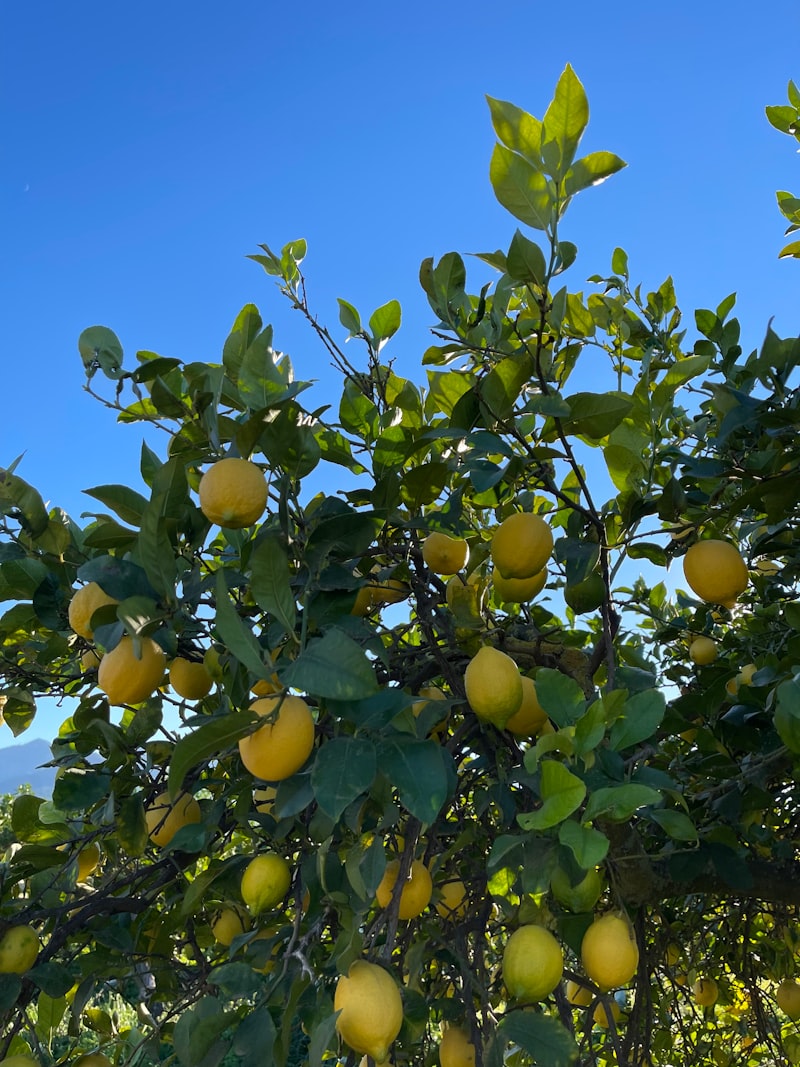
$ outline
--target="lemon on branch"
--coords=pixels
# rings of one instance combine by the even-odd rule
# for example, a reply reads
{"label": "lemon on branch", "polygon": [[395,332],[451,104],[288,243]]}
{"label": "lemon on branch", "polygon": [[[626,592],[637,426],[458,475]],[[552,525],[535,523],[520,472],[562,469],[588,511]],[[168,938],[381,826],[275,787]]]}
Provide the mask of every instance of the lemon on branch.
{"label": "lemon on branch", "polygon": [[112,705],[141,703],[153,694],[163,679],[165,668],[165,656],[160,646],[151,637],[141,637],[136,641],[126,634],[114,648],[103,656],[98,669],[98,685],[104,692]]}
{"label": "lemon on branch", "polygon": [[172,802],[167,791],[157,795],[145,809],[145,819],[149,837],[154,844],[160,847],[168,845],[177,832],[186,825],[200,823],[202,819],[201,810],[194,796],[188,793],[182,793]]}
{"label": "lemon on branch", "polygon": [[34,965],[40,950],[40,942],[37,933],[31,926],[21,924],[8,927],[0,939],[0,974],[24,974]]}
{"label": "lemon on branch", "polygon": [[252,915],[257,915],[264,911],[274,908],[283,901],[290,886],[291,876],[289,865],[285,858],[275,853],[265,853],[252,859],[243,873],[240,886],[242,899]]}
{"label": "lemon on branch", "polygon": [[334,1011],[339,1013],[336,1020],[336,1029],[345,1043],[357,1053],[369,1056],[378,1064],[388,1060],[389,1047],[399,1033],[403,1019],[403,1007],[399,991],[393,978],[382,966],[357,959],[351,965],[347,975],[338,979],[334,996]]}
{"label": "lemon on branch", "polygon": [[178,695],[188,700],[199,700],[208,695],[213,685],[213,678],[202,661],[191,661],[183,657],[176,657],[170,665],[169,676],[171,686]]}
{"label": "lemon on branch", "polygon": [[118,604],[118,600],[105,593],[98,583],[91,582],[76,591],[70,602],[68,610],[68,618],[69,624],[73,631],[88,640],[92,640],[93,634],[91,620],[94,612],[105,605]]}
{"label": "lemon on branch", "polygon": [[705,602],[719,604],[729,608],[734,605],[738,597],[746,588],[749,580],[746,566],[738,549],[728,542],[716,539],[697,541],[688,550],[683,559],[684,574],[687,582],[696,595]]}
{"label": "lemon on branch", "polygon": [[530,579],[543,570],[553,550],[553,536],[549,525],[540,515],[529,512],[516,512],[506,518],[494,532],[491,545],[491,554],[495,567],[503,579]]}
{"label": "lemon on branch", "polygon": [[267,504],[268,488],[262,471],[255,463],[241,458],[229,457],[216,462],[203,474],[199,486],[200,508],[210,522],[226,528],[238,529],[253,525],[262,515]]}
{"label": "lemon on branch", "polygon": [[464,681],[467,700],[477,717],[483,721],[492,723],[499,728],[505,727],[509,719],[521,709],[524,693],[522,679],[517,665],[511,657],[491,646],[483,646],[472,659],[466,669]]}
{"label": "lemon on branch", "polygon": [[268,782],[277,782],[288,778],[303,766],[313,749],[315,733],[314,723],[310,708],[302,698],[294,696],[268,695],[253,702],[249,709],[262,717],[270,716],[272,720],[239,740],[238,746],[242,761],[247,770],[255,777]]}
{"label": "lemon on branch", "polygon": [[624,985],[634,976],[638,965],[639,953],[634,933],[626,918],[610,913],[596,919],[584,934],[581,946],[581,960],[586,974],[603,991]]}
{"label": "lemon on branch", "polygon": [[523,1002],[541,1001],[552,993],[561,980],[563,969],[563,952],[557,940],[550,931],[539,925],[526,925],[517,929],[508,940],[504,949],[502,967],[503,982],[512,997]]}
{"label": "lemon on branch", "polygon": [[439,1059],[440,1067],[475,1067],[475,1048],[466,1030],[460,1027],[449,1026],[444,1030],[439,1047]]}
{"label": "lemon on branch", "polygon": [[441,532],[436,531],[429,534],[422,543],[422,555],[427,566],[435,573],[442,575],[451,575],[455,574],[466,566],[469,556],[469,547],[467,541],[461,538],[455,538]]}
{"label": "lemon on branch", "polygon": [[[432,878],[427,868],[419,859],[412,862],[409,874],[400,892],[398,916],[401,920],[408,920],[417,917],[429,904],[433,890]],[[401,860],[397,859],[389,862],[386,866],[383,877],[376,890],[376,898],[381,908],[387,908],[391,901],[395,884],[399,873]]]}

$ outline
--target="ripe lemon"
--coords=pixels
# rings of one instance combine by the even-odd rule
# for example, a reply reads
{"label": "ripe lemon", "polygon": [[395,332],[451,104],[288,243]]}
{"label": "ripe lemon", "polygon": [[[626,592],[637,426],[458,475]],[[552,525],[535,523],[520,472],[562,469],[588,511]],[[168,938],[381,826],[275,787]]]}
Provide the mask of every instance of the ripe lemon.
{"label": "ripe lemon", "polygon": [[697,665],[707,665],[715,661],[718,655],[718,648],[716,642],[712,639],[706,636],[698,636],[691,643],[688,650],[691,661]]}
{"label": "ripe lemon", "polygon": [[262,471],[256,464],[244,459],[230,457],[216,462],[202,476],[199,486],[200,509],[210,522],[226,528],[238,529],[253,525],[262,515],[266,507],[268,492],[267,484]]}
{"label": "ripe lemon", "polygon": [[752,663],[748,663],[740,669],[738,676],[739,685],[751,685],[754,676],[758,669],[756,665]]}
{"label": "ripe lemon", "polygon": [[275,853],[267,853],[251,859],[242,876],[240,888],[242,898],[252,915],[257,915],[266,910],[276,907],[285,897],[291,882],[291,874],[289,865],[285,858]]}
{"label": "ripe lemon", "polygon": [[[604,1029],[610,1028],[609,1016],[604,1004],[598,1003],[593,1013],[593,1020],[594,1024]],[[611,1009],[610,1013],[614,1021],[615,1025],[620,1021],[622,1015],[621,1010],[616,1001],[612,998],[609,1003]]]}
{"label": "ripe lemon", "polygon": [[535,737],[542,729],[548,720],[546,712],[542,709],[537,697],[534,680],[527,676],[521,676],[523,691],[522,702],[518,710],[507,720],[505,727],[517,737]]}
{"label": "ripe lemon", "polygon": [[39,937],[34,929],[27,925],[16,925],[8,928],[0,939],[0,973],[24,974],[35,964],[40,948]]}
{"label": "ripe lemon", "polygon": [[542,926],[526,925],[517,929],[507,941],[504,951],[502,965],[503,981],[510,995],[519,1001],[530,1002],[543,1000],[552,993],[561,980],[563,969],[563,952],[556,938]]}
{"label": "ripe lemon", "polygon": [[181,793],[172,804],[166,791],[157,796],[145,809],[145,819],[150,839],[156,846],[163,847],[169,844],[177,832],[186,825],[199,823],[203,820],[198,802],[191,794]]}
{"label": "ripe lemon", "polygon": [[503,578],[528,579],[538,574],[545,566],[553,550],[553,536],[549,525],[541,516],[528,512],[517,512],[505,519],[495,531],[492,539],[491,554],[495,567]]}
{"label": "ripe lemon", "polygon": [[27,1056],[23,1055],[13,1055],[0,1061],[0,1067],[39,1067],[39,1063]]}
{"label": "ripe lemon", "polygon": [[597,870],[593,869],[587,872],[583,879],[575,885],[571,883],[568,874],[559,866],[554,872],[551,879],[551,890],[556,900],[573,913],[581,913],[591,911],[602,893],[603,887],[602,879]]}
{"label": "ripe lemon", "polygon": [[336,1029],[345,1043],[356,1052],[371,1057],[377,1064],[387,1060],[390,1046],[399,1033],[403,1019],[402,1000],[396,984],[390,974],[381,966],[357,959],[350,967],[347,976],[339,977],[334,996],[334,1011],[339,1013],[336,1020]]}
{"label": "ripe lemon", "polygon": [[170,666],[169,673],[170,684],[177,694],[187,700],[199,700],[208,695],[213,685],[213,679],[205,666],[203,662],[191,661],[181,657],[176,657]]}
{"label": "ripe lemon", "polygon": [[93,647],[84,651],[81,656],[80,663],[82,672],[99,668],[101,657]]}
{"label": "ripe lemon", "polygon": [[586,1007],[592,1002],[593,996],[588,988],[570,979],[567,984],[566,993],[566,998],[569,1004],[575,1007]]}
{"label": "ripe lemon", "polygon": [[521,709],[524,693],[522,679],[516,662],[504,653],[490,646],[483,646],[472,659],[466,669],[464,681],[467,700],[478,718],[483,721],[492,723],[499,728],[503,728],[511,717]]}
{"label": "ripe lemon", "polygon": [[309,706],[300,697],[290,696],[268,695],[253,702],[249,709],[260,716],[275,716],[274,720],[239,740],[239,751],[244,766],[255,777],[268,782],[277,782],[288,778],[303,766],[313,749],[315,733],[314,722]]}
{"label": "ripe lemon", "polygon": [[91,621],[92,616],[97,609],[106,605],[119,603],[119,601],[105,593],[98,583],[91,582],[76,591],[69,604],[68,613],[69,624],[73,631],[86,639],[91,640],[93,636]]}
{"label": "ripe lemon", "polygon": [[[409,874],[400,892],[398,916],[401,920],[408,920],[417,917],[429,904],[433,890],[432,879],[426,866],[419,860],[413,860]],[[376,890],[376,896],[379,906],[385,909],[390,904],[394,887],[398,876],[401,860],[391,860],[387,865],[382,879]]]}
{"label": "ripe lemon", "polygon": [[411,591],[407,583],[395,578],[390,578],[384,581],[370,579],[367,584],[359,588],[351,613],[352,615],[363,616],[375,608],[388,604],[398,603],[408,598]]}
{"label": "ripe lemon", "polygon": [[[375,1067],[392,1067],[391,1060],[387,1060],[380,1063],[375,1063]],[[369,1059],[366,1055],[362,1057],[360,1062],[359,1067],[368,1067]]]}
{"label": "ripe lemon", "polygon": [[273,809],[277,791],[276,787],[267,785],[261,788],[255,789],[253,795],[255,807],[258,812],[267,814],[271,814]]}
{"label": "ripe lemon", "polygon": [[678,964],[681,958],[681,949],[676,943],[671,943],[666,947],[665,958],[667,965],[673,967]]}
{"label": "ripe lemon", "polygon": [[[419,698],[412,703],[412,712],[417,719],[422,712],[434,707],[438,702],[447,701],[447,696],[442,689],[436,686],[425,686],[419,689]],[[444,708],[443,718],[429,729],[429,734],[435,737],[446,727],[449,710]]]}
{"label": "ripe lemon", "polygon": [[504,578],[498,569],[494,570],[492,577],[495,599],[502,603],[526,603],[533,599],[545,586],[548,576],[547,568],[543,567],[539,572],[528,578]]}
{"label": "ripe lemon", "polygon": [[218,943],[226,947],[230,946],[235,938],[247,932],[249,928],[249,922],[235,907],[224,907],[213,922],[211,928],[213,936]]}
{"label": "ripe lemon", "polygon": [[436,903],[436,909],[440,916],[446,919],[462,918],[466,913],[468,904],[466,887],[463,881],[459,879],[452,879],[442,884],[439,888],[440,898]]}
{"label": "ripe lemon", "polygon": [[98,842],[93,842],[78,852],[77,857],[77,881],[82,882],[94,872],[100,862],[101,854]]}
{"label": "ripe lemon", "polygon": [[622,917],[609,913],[595,920],[585,933],[581,947],[581,956],[583,967],[587,975],[603,991],[626,984],[634,975],[638,966],[639,952],[633,931],[628,921]]}
{"label": "ripe lemon", "polygon": [[469,556],[469,547],[467,541],[461,538],[455,538],[441,532],[436,531],[429,534],[422,543],[422,555],[427,566],[435,573],[442,575],[451,575],[455,574],[466,566]]}
{"label": "ripe lemon", "polygon": [[736,546],[724,541],[711,539],[696,542],[688,550],[683,559],[684,575],[688,584],[698,597],[705,602],[731,607],[748,585],[748,573],[743,559]]}
{"label": "ripe lemon", "polygon": [[692,990],[695,1001],[700,1007],[709,1007],[714,1005],[718,998],[718,987],[716,981],[711,978],[699,977],[693,985]]}
{"label": "ripe lemon", "polygon": [[475,1049],[466,1031],[459,1027],[448,1027],[444,1030],[439,1047],[439,1062],[442,1067],[475,1067]]}
{"label": "ripe lemon", "polygon": [[790,979],[786,979],[780,983],[776,991],[776,1001],[779,1008],[792,1020],[797,1020],[800,1016],[800,984]]}
{"label": "ripe lemon", "polygon": [[95,1052],[81,1056],[75,1063],[74,1067],[112,1067],[112,1062],[106,1055],[100,1052]]}
{"label": "ripe lemon", "polygon": [[105,693],[110,704],[138,704],[149,698],[155,691],[163,679],[165,667],[165,656],[160,646],[148,636],[140,638],[140,656],[137,652],[133,637],[125,635],[114,648],[103,656],[98,671],[98,685]]}

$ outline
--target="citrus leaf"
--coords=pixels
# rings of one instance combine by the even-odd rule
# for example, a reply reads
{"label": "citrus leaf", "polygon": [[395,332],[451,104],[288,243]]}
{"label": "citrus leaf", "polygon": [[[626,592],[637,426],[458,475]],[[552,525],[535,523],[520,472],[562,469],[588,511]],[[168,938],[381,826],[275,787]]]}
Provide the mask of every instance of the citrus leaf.
{"label": "citrus leaf", "polygon": [[[578,192],[590,187],[598,185],[627,165],[622,159],[613,153],[606,151],[596,151],[574,161],[565,177],[565,191],[568,196],[573,196]],[[615,269],[612,262],[612,268],[618,273],[624,273]]]}
{"label": "citrus leaf", "polygon": [[663,719],[666,707],[665,697],[660,691],[651,689],[636,694],[628,699],[615,721],[610,733],[610,745],[616,751],[621,751],[652,736],[655,732]]}
{"label": "citrus leaf", "polygon": [[586,702],[582,689],[574,679],[554,669],[542,668],[537,673],[535,678],[537,699],[545,712],[560,728],[577,722],[586,710]]}
{"label": "citrus leaf", "polygon": [[207,722],[191,733],[181,738],[176,744],[169,762],[168,790],[173,801],[180,792],[187,773],[195,766],[223,753],[240,739],[248,733],[257,717],[252,714],[239,712],[227,714]]}
{"label": "citrus leaf", "polygon": [[220,639],[236,659],[259,678],[267,677],[267,670],[264,663],[262,650],[252,631],[248,628],[237,612],[230,598],[224,569],[220,569],[217,574],[216,591],[216,628]]}
{"label": "citrus leaf", "polygon": [[34,537],[41,535],[49,524],[49,516],[39,492],[18,476],[6,469],[0,468],[0,514],[11,514],[18,519],[23,528]]}
{"label": "citrus leaf", "polygon": [[371,786],[377,772],[377,758],[374,744],[367,740],[348,737],[331,738],[318,749],[311,772],[311,783],[318,804],[333,820],[337,820],[348,805]]}
{"label": "citrus leaf", "polygon": [[524,830],[542,830],[556,825],[562,822],[580,806],[586,794],[586,785],[558,761],[550,759],[542,761],[540,765],[541,772],[540,793],[543,803],[539,809],[533,812],[523,813],[517,816],[518,823]]}
{"label": "citrus leaf", "polygon": [[568,1067],[576,1061],[578,1056],[578,1049],[573,1037],[559,1021],[553,1017],[529,1010],[510,1012],[504,1016],[498,1027],[498,1033],[507,1041],[523,1048],[537,1067]]}
{"label": "citrus leaf", "polygon": [[510,276],[518,281],[542,285],[548,269],[543,252],[537,244],[526,237],[517,229],[511,242],[507,258],[507,270]]}
{"label": "citrus leaf", "polygon": [[610,842],[606,836],[599,831],[572,820],[567,820],[559,828],[559,842],[571,850],[579,866],[586,870],[592,869],[602,862],[607,854]]}
{"label": "citrus leaf", "polygon": [[398,789],[400,801],[407,810],[424,824],[429,824],[434,821],[455,784],[455,769],[450,755],[437,742],[409,740],[389,741],[381,748],[379,765]]}
{"label": "citrus leaf", "polygon": [[490,166],[490,179],[495,195],[502,206],[518,219],[535,229],[546,230],[553,211],[553,194],[548,181],[540,171],[530,163],[498,143],[494,149]]}
{"label": "citrus leaf", "polygon": [[273,1052],[276,1034],[274,1022],[268,1008],[265,1006],[249,1011],[236,1029],[233,1041],[233,1050],[240,1058],[239,1067],[272,1067],[275,1062]]}
{"label": "citrus leaf", "polygon": [[339,700],[360,700],[375,693],[378,687],[373,667],[365,652],[355,641],[338,628],[332,628],[321,638],[312,639],[293,663],[282,675],[285,685],[304,690],[311,695]]}
{"label": "citrus leaf", "polygon": [[588,821],[604,814],[614,821],[623,821],[629,818],[640,808],[662,802],[661,792],[646,786],[633,784],[620,785],[622,786],[601,788],[591,794],[583,817]]}
{"label": "citrus leaf", "polygon": [[574,158],[576,150],[589,119],[589,105],[584,88],[571,66],[568,63],[559,78],[553,98],[544,115],[542,125],[542,157],[548,159],[548,145],[555,145],[557,163],[554,174],[559,180],[564,177]]}
{"label": "citrus leaf", "polygon": [[102,485],[83,491],[88,495],[98,500],[114,511],[124,522],[138,526],[143,512],[148,502],[144,496],[129,487],[122,485]]}
{"label": "citrus leaf", "polygon": [[661,826],[671,839],[679,841],[695,841],[699,838],[697,830],[689,817],[684,813],[669,809],[653,810],[650,817]]}
{"label": "citrus leaf", "polygon": [[800,681],[794,678],[779,684],[777,691],[777,703],[774,715],[774,725],[784,745],[792,752],[800,753]]}
{"label": "citrus leaf", "polygon": [[267,537],[256,546],[251,557],[251,591],[259,607],[273,615],[284,627],[287,633],[293,633],[296,621],[296,602],[291,589],[288,557],[280,541],[273,537]]}

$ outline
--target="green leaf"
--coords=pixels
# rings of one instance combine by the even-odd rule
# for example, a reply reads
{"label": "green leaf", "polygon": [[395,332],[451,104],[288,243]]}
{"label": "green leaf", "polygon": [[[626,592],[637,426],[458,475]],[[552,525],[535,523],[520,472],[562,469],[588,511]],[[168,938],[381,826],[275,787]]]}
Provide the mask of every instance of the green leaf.
{"label": "green leaf", "polygon": [[338,298],[340,323],[348,330],[351,337],[363,333],[360,316],[355,307],[342,298]]}
{"label": "green leaf", "polygon": [[299,688],[314,696],[342,700],[360,700],[376,692],[378,687],[373,667],[365,652],[357,643],[340,629],[332,627],[323,637],[310,640],[306,647],[283,675],[283,681],[288,686]]}
{"label": "green leaf", "polygon": [[235,1011],[223,1012],[219,1002],[215,997],[205,996],[195,1005],[184,1012],[176,1022],[174,1030],[174,1047],[182,1067],[211,1067],[221,1061],[228,1044],[218,1040],[225,1030],[239,1018]]}
{"label": "green leaf", "polygon": [[633,490],[642,485],[647,475],[648,470],[644,457],[623,446],[609,443],[603,449],[603,456],[611,479],[615,487],[619,492],[624,493]]}
{"label": "green leaf", "polygon": [[101,556],[86,562],[78,570],[77,577],[84,582],[97,582],[108,595],[120,601],[136,596],[155,597],[156,593],[150,584],[143,568],[131,561],[118,559],[111,556]]}
{"label": "green leaf", "polygon": [[603,788],[591,792],[584,816],[585,821],[590,821],[603,814],[613,821],[624,821],[629,818],[640,808],[661,803],[662,797],[660,792],[649,787],[635,784],[628,784]]}
{"label": "green leaf", "polygon": [[586,708],[586,700],[579,684],[572,678],[554,669],[542,668],[537,673],[535,678],[537,698],[544,711],[560,728],[576,723],[584,713]]}
{"label": "green leaf", "polygon": [[490,179],[495,195],[502,206],[522,222],[538,230],[546,230],[553,219],[554,205],[554,193],[546,177],[532,164],[498,143],[494,149],[490,166]]}
{"label": "green leaf", "polygon": [[579,142],[588,123],[589,115],[588,101],[583,86],[575,74],[571,65],[567,64],[558,81],[553,99],[544,115],[542,126],[542,156],[548,159],[548,147],[551,143],[555,147],[553,177],[560,181],[565,176],[574,158]]}
{"label": "green leaf", "polygon": [[323,1060],[323,1056],[332,1044],[336,1030],[336,1014],[332,1013],[319,1021],[311,1031],[307,1053],[307,1067],[329,1067],[332,1061],[327,1055]]}
{"label": "green leaf", "polygon": [[160,493],[148,503],[142,515],[136,554],[154,590],[168,600],[174,598],[174,590],[177,573],[177,561],[167,530],[167,521],[162,510],[165,497]]}
{"label": "green leaf", "polygon": [[122,377],[123,350],[120,341],[114,332],[107,327],[99,326],[92,326],[81,332],[78,342],[78,347],[87,375],[91,376],[95,371],[99,367],[108,378],[115,379]]}
{"label": "green leaf", "polygon": [[667,565],[667,556],[663,547],[655,543],[645,542],[639,542],[630,544],[628,551],[628,556],[632,559],[639,559],[644,558],[658,566],[663,567]]}
{"label": "green leaf", "polygon": [[149,840],[141,793],[135,793],[121,799],[115,820],[115,827],[116,835],[125,852],[134,858],[143,855]]}
{"label": "green leaf", "polygon": [[333,820],[337,820],[348,805],[370,788],[377,772],[377,760],[375,746],[371,741],[349,737],[338,737],[329,740],[318,749],[311,771],[311,782],[318,804]]}
{"label": "green leaf", "polygon": [[401,804],[425,825],[433,824],[455,783],[455,769],[450,754],[435,741],[402,740],[388,741],[383,745],[379,754],[379,765],[398,790]]}
{"label": "green leaf", "polygon": [[401,306],[399,302],[393,299],[375,310],[369,320],[369,327],[372,333],[373,343],[379,352],[384,343],[396,333],[401,324]]}
{"label": "green leaf", "polygon": [[192,768],[221,754],[231,747],[250,731],[255,718],[252,714],[237,712],[223,715],[206,723],[179,739],[175,746],[170,759],[168,785],[170,796],[173,800],[180,792],[187,774]]}
{"label": "green leaf", "polygon": [[[610,152],[604,151],[597,151],[577,160],[572,164],[565,177],[565,192],[570,197],[587,188],[600,184],[627,165],[621,158]],[[625,273],[616,269],[612,263],[612,269],[618,274]]]}
{"label": "green leaf", "polygon": [[294,633],[296,621],[296,602],[291,587],[289,563],[287,554],[280,540],[275,537],[266,537],[257,544],[251,555],[251,592],[259,607],[273,615],[283,626],[287,633]]}
{"label": "green leaf", "polygon": [[774,714],[774,725],[783,743],[791,752],[800,753],[800,679],[794,678],[783,682],[777,688],[777,702]]}
{"label": "green leaf", "polygon": [[53,789],[53,803],[62,812],[85,811],[108,797],[110,790],[111,776],[106,772],[99,769],[85,770],[75,768],[63,772],[56,778]]}
{"label": "green leaf", "polygon": [[595,829],[581,824],[573,820],[568,820],[563,822],[559,828],[559,842],[571,850],[579,866],[586,870],[592,869],[601,863],[607,855],[610,843],[606,835]]}
{"label": "green leaf", "polygon": [[31,599],[39,587],[48,575],[48,570],[45,564],[37,559],[24,557],[19,559],[11,559],[0,564],[0,601],[9,599],[26,600]]}
{"label": "green leaf", "polygon": [[507,270],[510,276],[517,281],[539,285],[543,285],[547,270],[547,266],[543,252],[537,244],[527,238],[517,229],[512,239],[507,258]]}
{"label": "green leaf", "polygon": [[517,818],[519,825],[526,830],[542,830],[559,824],[569,817],[582,803],[586,794],[586,784],[572,773],[561,763],[548,758],[540,763],[541,776],[540,793],[543,802],[541,808],[533,812],[519,814]]}
{"label": "green leaf", "polygon": [[223,346],[223,364],[228,377],[234,384],[238,384],[239,369],[245,354],[252,342],[262,329],[262,320],[256,305],[248,304],[241,309],[234,322],[231,331]]}
{"label": "green leaf", "polygon": [[540,165],[542,125],[538,119],[513,104],[487,96],[492,121],[497,137],[504,146],[526,158],[531,163]]}
{"label": "green leaf", "polygon": [[599,394],[587,392],[580,392],[566,398],[570,408],[570,416],[564,420],[565,428],[572,433],[599,440],[611,433],[629,413],[634,403],[628,396],[613,392]]}
{"label": "green leaf", "polygon": [[15,974],[10,974],[0,973],[0,1011],[5,1012],[10,1010],[16,1002],[20,994],[22,986],[21,978]]}
{"label": "green leaf", "polygon": [[510,416],[523,388],[530,380],[533,374],[533,358],[524,352],[521,356],[506,357],[497,363],[481,382],[479,392],[481,399],[495,418],[505,419]]}
{"label": "green leaf", "polygon": [[39,492],[10,470],[0,468],[0,514],[12,515],[32,537],[39,537],[49,526],[49,516]]}
{"label": "green leaf", "polygon": [[796,258],[800,257],[800,241],[795,241],[785,246],[778,254],[778,258],[782,258],[791,257]]}
{"label": "green leaf", "polygon": [[65,996],[52,997],[42,990],[37,999],[37,1033],[41,1027],[40,1035],[45,1041],[49,1041],[49,1033],[57,1028],[66,1011],[67,1003]]}
{"label": "green leaf", "polygon": [[88,495],[93,497],[113,510],[123,521],[138,527],[143,512],[148,502],[146,498],[134,490],[124,485],[102,485],[83,491]]}
{"label": "green leaf", "polygon": [[619,751],[652,737],[661,723],[666,709],[665,697],[661,691],[651,689],[636,694],[628,699],[615,721],[610,732],[610,743],[613,750]]}
{"label": "green leaf", "polygon": [[61,998],[73,987],[74,979],[69,969],[65,966],[51,962],[44,962],[37,965],[26,973],[26,977],[52,998]]}
{"label": "green leaf", "polygon": [[657,809],[650,813],[652,819],[661,826],[671,839],[679,841],[696,841],[698,837],[698,832],[691,820],[685,813],[670,809]]}
{"label": "green leaf", "polygon": [[569,1067],[577,1061],[578,1049],[574,1039],[564,1026],[554,1017],[532,1010],[510,1011],[503,1017],[498,1027],[498,1033],[505,1041],[521,1047],[531,1057],[531,1061],[539,1067]]}
{"label": "green leaf", "polygon": [[230,962],[213,968],[208,978],[209,983],[216,986],[227,996],[233,998],[247,997],[257,992],[263,983],[261,977],[255,973],[249,964],[242,962]]}
{"label": "green leaf", "polygon": [[276,1034],[275,1025],[268,1007],[263,1006],[249,1010],[236,1029],[233,1041],[233,1051],[241,1058],[240,1067],[272,1067],[275,1062],[273,1052]]}
{"label": "green leaf", "polygon": [[263,652],[255,636],[239,615],[230,598],[224,569],[220,569],[217,574],[216,589],[216,628],[220,639],[237,660],[258,677],[266,677],[263,657]]}

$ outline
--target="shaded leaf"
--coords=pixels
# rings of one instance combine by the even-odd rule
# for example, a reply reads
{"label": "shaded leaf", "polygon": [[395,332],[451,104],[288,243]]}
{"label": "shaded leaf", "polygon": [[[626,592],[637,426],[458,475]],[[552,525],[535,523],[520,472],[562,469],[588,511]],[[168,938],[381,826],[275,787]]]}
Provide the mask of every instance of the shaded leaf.
{"label": "shaded leaf", "polygon": [[348,805],[371,786],[377,772],[377,758],[374,744],[368,740],[349,737],[331,738],[318,749],[311,771],[311,782],[318,804],[333,820],[337,820]]}
{"label": "shaded leaf", "polygon": [[298,657],[283,674],[282,679],[287,686],[298,688],[314,696],[342,700],[360,700],[377,691],[378,686],[373,667],[365,652],[354,640],[338,628],[332,628],[321,638],[312,639]]}

